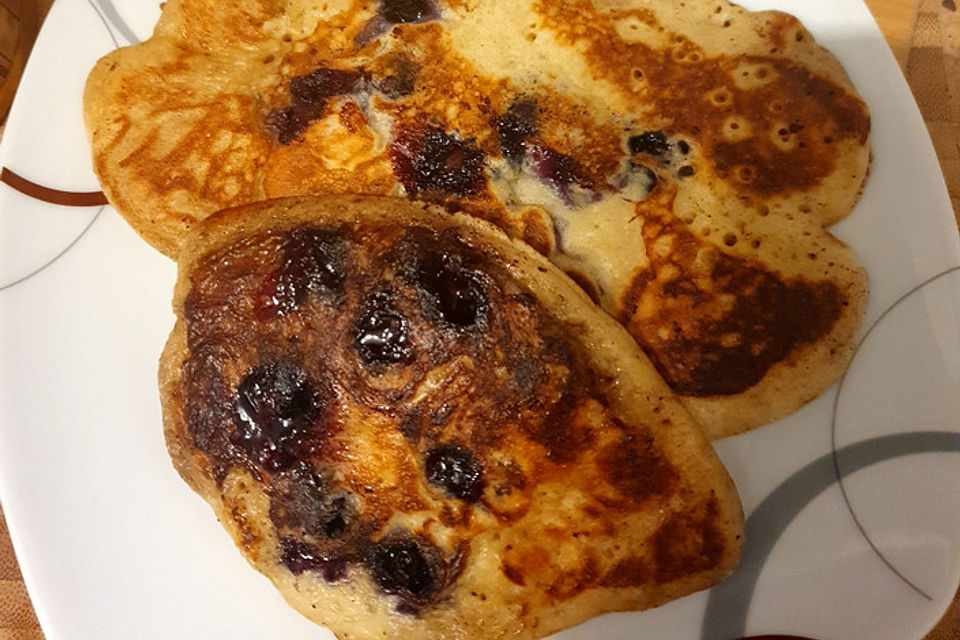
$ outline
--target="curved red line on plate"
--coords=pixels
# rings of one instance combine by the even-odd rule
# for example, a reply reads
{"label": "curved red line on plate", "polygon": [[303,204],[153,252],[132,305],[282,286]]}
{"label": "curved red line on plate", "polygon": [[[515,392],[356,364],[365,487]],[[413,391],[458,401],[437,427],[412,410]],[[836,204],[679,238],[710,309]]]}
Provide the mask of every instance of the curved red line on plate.
{"label": "curved red line on plate", "polygon": [[16,190],[26,195],[42,201],[58,205],[83,207],[92,206],[101,206],[109,203],[102,191],[90,192],[77,192],[57,190],[39,185],[19,175],[4,166],[0,172],[0,182],[5,183]]}

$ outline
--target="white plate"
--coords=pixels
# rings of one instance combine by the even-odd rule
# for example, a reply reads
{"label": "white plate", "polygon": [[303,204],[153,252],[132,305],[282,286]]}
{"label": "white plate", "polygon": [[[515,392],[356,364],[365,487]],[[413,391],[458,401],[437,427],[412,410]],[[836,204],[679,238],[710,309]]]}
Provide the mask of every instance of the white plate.
{"label": "white plate", "polygon": [[[940,168],[915,103],[881,34],[861,0],[749,0],[749,8],[779,8],[796,14],[841,60],[872,110],[874,163],[865,193],[855,212],[833,231],[855,249],[870,273],[872,294],[858,352],[843,382],[788,419],[717,445],[741,492],[748,520],[743,562],[735,574],[720,586],[650,612],[604,616],[561,634],[565,637],[725,639],[776,633],[827,640],[907,640],[920,638],[933,626],[956,591],[960,569],[960,246]],[[155,376],[157,359],[173,320],[169,305],[175,266],[143,243],[109,207],[65,207],[42,202],[0,183],[0,494],[27,586],[48,639],[299,639],[327,637],[284,604],[265,579],[249,569],[207,508],[175,474],[163,446]],[[40,185],[66,191],[97,192],[81,121],[81,89],[87,73],[99,55],[149,35],[159,11],[157,0],[61,0],[52,10],[36,45],[0,149],[0,165]]]}

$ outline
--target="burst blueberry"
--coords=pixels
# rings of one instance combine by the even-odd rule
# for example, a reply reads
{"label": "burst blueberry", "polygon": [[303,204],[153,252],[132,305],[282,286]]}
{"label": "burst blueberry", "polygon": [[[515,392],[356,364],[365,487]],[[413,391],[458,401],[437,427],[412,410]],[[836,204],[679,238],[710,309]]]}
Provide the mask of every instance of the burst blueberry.
{"label": "burst blueberry", "polygon": [[426,453],[424,465],[426,477],[429,483],[442,489],[451,496],[470,502],[475,502],[480,498],[483,487],[483,475],[481,466],[470,451],[454,443],[448,443],[437,446]]}
{"label": "burst blueberry", "polygon": [[440,254],[427,255],[421,266],[419,279],[421,285],[434,301],[441,318],[449,323],[462,327],[473,325],[480,320],[487,306],[486,296],[478,275]]}
{"label": "burst blueberry", "polygon": [[311,436],[316,422],[322,411],[322,397],[301,369],[292,363],[281,361],[263,364],[251,371],[238,385],[234,416],[236,430],[232,438],[233,443],[246,452],[254,462],[270,472],[290,467],[295,461],[298,446]]}
{"label": "burst blueberry", "polygon": [[387,365],[411,361],[413,355],[413,350],[408,337],[408,323],[401,313],[395,309],[387,294],[377,294],[366,303],[354,325],[354,346],[363,362],[369,365]]}
{"label": "burst blueberry", "polygon": [[432,595],[437,579],[438,570],[430,561],[418,542],[408,538],[400,538],[392,541],[373,544],[366,557],[366,563],[374,580],[384,592],[401,596],[402,600],[423,603]]}

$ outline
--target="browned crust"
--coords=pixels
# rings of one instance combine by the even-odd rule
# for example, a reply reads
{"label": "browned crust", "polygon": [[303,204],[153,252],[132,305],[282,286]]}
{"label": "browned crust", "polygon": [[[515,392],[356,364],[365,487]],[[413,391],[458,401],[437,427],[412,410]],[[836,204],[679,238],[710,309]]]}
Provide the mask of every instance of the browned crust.
{"label": "browned crust", "polygon": [[[161,357],[159,376],[168,449],[180,474],[209,502],[249,561],[272,580],[291,604],[311,619],[328,625],[342,637],[430,637],[466,638],[512,636],[535,639],[604,612],[652,607],[713,583],[734,566],[741,545],[742,515],[734,488],[707,441],[623,329],[594,306],[580,289],[537,253],[475,218],[445,213],[398,199],[347,196],[318,199],[294,198],[226,210],[203,222],[190,236],[181,255],[173,305],[179,319]],[[182,363],[189,356],[183,310],[192,275],[203,257],[244,237],[263,232],[278,233],[304,223],[424,227],[431,230],[456,229],[460,238],[495,264],[504,265],[510,276],[559,322],[569,327],[581,354],[600,377],[615,376],[616,384],[606,387],[613,412],[626,424],[652,424],[658,442],[689,487],[695,489],[697,509],[675,511],[652,540],[655,566],[628,560],[599,578],[589,562],[549,589],[553,603],[546,606],[523,591],[524,563],[537,562],[535,547],[528,554],[513,555],[494,539],[511,540],[510,524],[492,524],[496,535],[476,534],[460,580],[485,596],[485,601],[454,590],[452,605],[425,611],[418,617],[396,613],[361,570],[351,570],[346,581],[332,588],[309,574],[295,576],[278,563],[275,535],[269,526],[267,498],[247,471],[231,470],[219,486],[213,479],[208,458],[194,447],[186,426]],[[643,445],[605,451],[598,460],[624,472],[612,480],[640,496],[648,481],[628,469],[643,464]],[[680,570],[676,562],[685,557],[683,535],[694,536],[704,551],[703,563]],[[532,537],[515,540],[515,545],[538,543]],[[553,550],[562,550],[565,543],[557,539]]]}
{"label": "browned crust", "polygon": [[[866,300],[866,279],[852,252],[840,245],[824,228],[849,214],[859,197],[869,166],[870,115],[838,62],[794,17],[778,12],[749,12],[724,0],[696,0],[642,4],[626,0],[579,0],[572,2],[446,0],[443,20],[397,25],[369,44],[359,39],[375,10],[362,2],[236,5],[197,0],[170,0],[150,41],[109,54],[91,72],[84,95],[85,117],[97,171],[107,197],[146,240],[172,258],[190,227],[219,209],[274,196],[339,193],[400,194],[405,189],[394,170],[393,137],[435,126],[468,141],[504,172],[495,122],[516,100],[535,99],[540,119],[534,141],[572,161],[578,186],[602,190],[618,177],[623,162],[649,165],[663,190],[677,192],[668,213],[719,251],[745,261],[782,282],[809,281],[811,291],[833,285],[844,300],[842,312],[819,336],[799,341],[779,360],[760,359],[764,376],[718,393],[677,387],[712,438],[753,428],[788,414],[828,387],[845,367]],[[605,310],[628,323],[632,313],[622,307],[647,267],[644,250],[611,246],[610,236],[584,241],[589,232],[563,230],[572,215],[511,202],[490,179],[482,187],[457,196],[431,189],[415,195],[485,219],[533,245],[576,279]],[[291,80],[319,66],[360,70],[373,88],[364,97],[338,96],[329,100],[299,140],[280,145],[268,123],[272,113],[289,105]],[[629,153],[628,136],[647,131],[668,132],[675,151],[662,158]],[[404,67],[415,70],[410,93],[397,96],[382,87]],[[657,344],[632,331],[657,364],[665,360]],[[563,253],[569,241],[582,243],[574,257]],[[819,255],[817,269],[801,264],[811,254]],[[734,250],[725,245],[731,233],[741,240]],[[762,250],[750,249],[755,238],[764,241]],[[476,46],[493,40],[501,47]]]}

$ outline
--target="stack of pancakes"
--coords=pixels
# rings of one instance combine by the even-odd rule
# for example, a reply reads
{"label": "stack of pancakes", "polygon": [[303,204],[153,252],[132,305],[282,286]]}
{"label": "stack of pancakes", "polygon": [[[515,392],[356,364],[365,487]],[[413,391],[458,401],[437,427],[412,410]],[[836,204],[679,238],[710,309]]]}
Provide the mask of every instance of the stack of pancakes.
{"label": "stack of pancakes", "polygon": [[169,0],[151,40],[103,57],[87,81],[84,110],[97,174],[111,203],[150,244],[179,262],[175,328],[160,365],[168,446],[181,475],[210,502],[247,557],[299,610],[342,636],[539,637],[606,611],[645,608],[710,585],[730,570],[739,553],[742,518],[733,486],[708,443],[786,415],[827,389],[846,367],[866,300],[866,277],[851,251],[824,228],[848,215],[858,199],[869,165],[869,116],[838,62],[791,15],[747,11],[722,0],[352,0],[222,3],[211,0]]}

